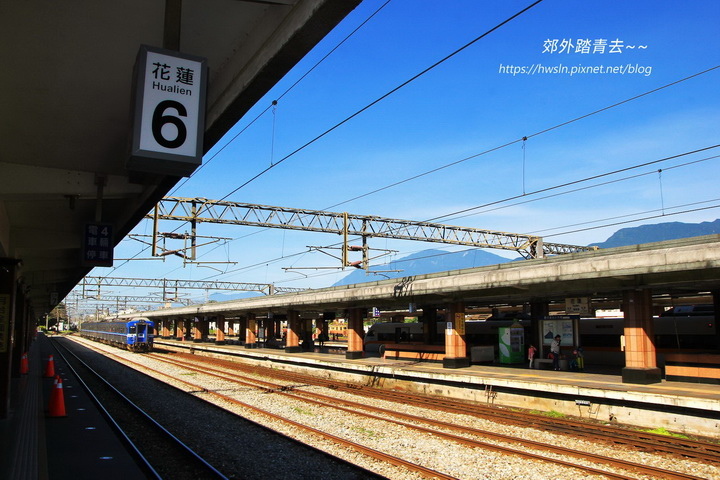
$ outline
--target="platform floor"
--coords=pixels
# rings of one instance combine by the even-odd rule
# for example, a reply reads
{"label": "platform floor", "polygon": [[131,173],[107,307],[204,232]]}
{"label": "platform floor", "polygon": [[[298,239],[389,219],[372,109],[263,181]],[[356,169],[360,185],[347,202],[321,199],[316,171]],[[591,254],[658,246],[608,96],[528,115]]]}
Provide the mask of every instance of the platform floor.
{"label": "platform floor", "polygon": [[[29,353],[29,373],[12,380],[10,413],[7,419],[0,420],[0,478],[10,480],[72,480],[114,480],[147,478],[146,474],[137,464],[106,419],[44,335],[39,334]],[[54,359],[55,373],[61,377],[63,385],[63,395],[66,417],[48,417],[50,395],[55,379],[43,377],[48,358],[52,354]]]}

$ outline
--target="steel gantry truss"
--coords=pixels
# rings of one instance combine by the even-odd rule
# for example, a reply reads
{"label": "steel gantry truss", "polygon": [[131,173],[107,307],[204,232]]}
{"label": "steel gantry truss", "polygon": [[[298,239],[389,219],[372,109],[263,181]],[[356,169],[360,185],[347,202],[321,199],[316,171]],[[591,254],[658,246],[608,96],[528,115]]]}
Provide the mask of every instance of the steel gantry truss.
{"label": "steel gantry truss", "polygon": [[119,277],[98,277],[86,276],[76,287],[81,289],[80,295],[87,297],[99,297],[101,286],[115,286],[134,287],[157,288],[162,289],[162,301],[178,301],[178,292],[182,289],[191,289],[258,292],[268,295],[298,292],[308,290],[304,288],[280,287],[270,284],[234,282],[167,279],[127,278]]}
{"label": "steel gantry truss", "polygon": [[343,235],[343,266],[351,266],[347,259],[347,253],[352,248],[348,243],[348,236],[359,236],[363,238],[364,265],[367,271],[367,238],[374,237],[431,242],[466,246],[516,251],[526,258],[540,258],[545,256],[579,252],[598,249],[593,247],[543,242],[542,237],[441,224],[343,213],[261,205],[200,198],[165,197],[156,206],[155,210],[146,217],[154,219],[154,235],[157,235],[158,220],[171,220],[189,222],[194,233],[199,222],[311,231]]}

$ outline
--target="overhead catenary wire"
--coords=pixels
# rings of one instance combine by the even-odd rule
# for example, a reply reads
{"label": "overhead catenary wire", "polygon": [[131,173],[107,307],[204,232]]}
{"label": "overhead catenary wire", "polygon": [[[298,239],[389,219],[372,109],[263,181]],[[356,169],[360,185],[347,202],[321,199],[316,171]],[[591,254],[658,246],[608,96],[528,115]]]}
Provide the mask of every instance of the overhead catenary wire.
{"label": "overhead catenary wire", "polygon": [[[209,158],[202,163],[190,176],[186,178],[179,184],[174,187],[170,194],[173,195],[229,146],[235,140],[246,131],[269,111],[277,105],[279,100],[283,98],[306,78],[320,65],[325,61],[381,11],[392,1],[387,0],[332,48],[309,69],[287,88],[263,110],[246,125]],[[109,276],[118,269],[147,251],[148,247],[145,247],[132,257],[124,262],[120,265],[116,266],[108,273],[104,276]],[[271,165],[272,163],[272,154],[271,152]]]}
{"label": "overhead catenary wire", "polygon": [[[284,157],[273,163],[220,199],[224,200],[269,171],[346,123],[432,70],[471,46],[488,35],[505,25],[542,2],[544,0],[537,0],[528,6],[509,17],[449,54],[402,83],[372,102],[299,147]],[[304,75],[287,89],[279,98],[283,96],[294,87],[333,52],[388,4],[388,0],[341,42],[317,63]],[[237,134],[207,161],[202,165],[205,166],[253,123],[273,107],[274,102],[265,109],[247,126]],[[172,191],[177,191],[187,180]],[[138,255],[148,248],[144,248]]]}
{"label": "overhead catenary wire", "polygon": [[224,200],[284,162],[306,148],[329,134],[348,122],[392,95],[453,57],[513,20],[545,0],[536,0],[536,1],[483,33],[461,47],[452,52],[415,75],[392,89],[378,98],[308,141],[285,156],[272,165],[264,169],[221,198],[220,200]]}
{"label": "overhead catenary wire", "polygon": [[[653,165],[697,153],[720,147],[720,144],[717,144],[654,160],[640,163],[635,165],[587,177],[558,185],[548,187],[529,194],[527,195],[533,195],[558,189],[564,187],[578,184],[623,172],[629,171],[646,166]],[[490,203],[483,206],[462,210],[458,213],[464,213],[470,210],[493,205],[497,205],[512,199],[525,198],[525,196],[516,196],[506,199]],[[711,159],[718,158],[718,155],[705,158],[683,163],[684,164],[668,167],[666,167],[666,170],[690,165]],[[600,186],[622,180],[623,179],[617,179],[610,182],[605,182],[599,185]],[[236,237],[235,240],[259,233],[260,232],[255,232],[241,237]],[[237,273],[239,269],[227,271],[228,274],[233,273]],[[628,176],[627,178],[635,178],[644,174]],[[286,257],[284,256],[272,261],[278,261]],[[263,261],[258,264],[263,265],[269,261]],[[448,214],[439,218],[444,218],[453,214]],[[214,275],[206,278],[214,278],[219,275]],[[424,220],[430,223],[434,219]],[[336,246],[341,244],[337,243],[329,246]],[[539,200],[550,197],[544,197],[536,200]],[[582,189],[593,188],[590,186]],[[534,201],[532,200],[526,200],[525,202]],[[304,250],[302,254],[307,253]]]}
{"label": "overhead catenary wire", "polygon": [[720,68],[719,64],[696,73],[634,96],[628,98],[585,114],[560,123],[523,137],[513,140],[446,164],[434,168],[378,188],[364,194],[359,195],[327,207],[327,209],[334,208],[403,184],[460,164],[479,157],[487,155],[519,143],[525,142],[529,139],[552,131],[598,114],[652,94],[705,74]]}
{"label": "overhead catenary wire", "polygon": [[[637,97],[632,97],[635,98],[639,98],[639,96]],[[443,217],[436,217],[439,218],[445,218]],[[652,90],[655,91],[660,89],[655,89],[657,90]],[[538,132],[538,134],[541,133],[543,132]],[[693,78],[691,77],[686,77],[689,78]],[[716,68],[718,67],[714,67],[712,68]],[[580,117],[578,118],[582,118],[584,117]],[[703,73],[705,72],[700,72]],[[676,83],[678,82],[673,82]],[[668,84],[671,85],[673,84]],[[665,87],[660,87],[663,88]],[[620,104],[615,104],[618,105]],[[608,108],[610,107],[605,107]],[[565,124],[560,124],[563,125]],[[549,130],[544,130],[547,131]],[[649,91],[648,93],[650,93]],[[602,111],[601,109],[600,111]]]}
{"label": "overhead catenary wire", "polygon": [[[528,138],[535,137],[568,125],[644,97],[718,69],[720,64],[693,74],[614,103],[604,107],[560,123],[523,137],[463,158],[393,183],[324,208],[323,210],[328,210],[353,201],[408,182],[487,154],[494,152],[518,143],[522,142],[524,146]],[[468,209],[432,218],[424,221],[430,222],[457,215],[470,211],[518,199],[528,195],[534,195],[548,190],[544,189],[529,193],[525,192],[523,181],[523,194],[510,197]],[[550,189],[556,189],[569,184],[550,187]],[[237,237],[233,240],[247,237],[248,235]],[[602,175],[610,175],[614,172],[610,172]],[[588,181],[583,179],[576,182]],[[643,165],[639,165],[631,168],[636,168]],[[259,232],[254,232],[253,235]]]}
{"label": "overhead catenary wire", "polygon": [[188,177],[183,180],[180,184],[175,186],[170,195],[173,195],[192,178],[211,162],[241,135],[246,131],[269,111],[277,105],[279,100],[283,98],[315,70],[320,65],[325,61],[381,11],[392,1],[387,0],[339,42],[327,53],[315,63],[293,83],[288,87],[264,109],[236,134],[231,138],[227,140],[223,146],[219,149]]}

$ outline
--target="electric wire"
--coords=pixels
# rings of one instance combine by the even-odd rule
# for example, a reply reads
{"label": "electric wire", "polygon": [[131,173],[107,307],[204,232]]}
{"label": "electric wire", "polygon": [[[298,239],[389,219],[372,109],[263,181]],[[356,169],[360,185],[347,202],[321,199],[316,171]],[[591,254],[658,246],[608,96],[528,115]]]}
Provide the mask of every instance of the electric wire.
{"label": "electric wire", "polygon": [[[632,170],[659,163],[664,162],[719,147],[720,145],[714,145],[651,161],[642,163],[608,172],[549,187],[538,191],[539,192],[545,192],[557,189],[562,187],[581,183],[615,174]],[[509,205],[501,206],[480,213],[484,213],[521,204],[533,202],[580,191],[607,185],[656,173],[658,171],[654,170],[647,172],[633,175],[571,190],[537,198],[529,199]],[[720,154],[691,161],[676,165],[665,167],[665,171],[688,166],[718,158],[720,158]],[[228,271],[227,274],[236,273],[243,270],[244,266],[239,269]],[[260,233],[260,230],[235,239],[243,238]],[[272,262],[278,261],[289,257],[283,256],[272,260]],[[341,241],[328,246],[330,247],[342,245]],[[264,265],[271,261],[265,261],[254,265]],[[306,250],[294,255],[306,254]],[[538,192],[532,192],[527,196],[536,194]],[[503,201],[487,204],[494,205]],[[515,199],[523,196],[519,196],[510,198]],[[207,277],[208,278],[213,278],[218,275]],[[643,214],[648,212],[641,212],[637,214]],[[444,218],[449,215],[436,218]],[[561,234],[555,234],[553,236],[563,235]],[[426,220],[427,223],[433,220]],[[471,215],[477,215],[477,213]],[[470,216],[470,214],[464,216]]]}
{"label": "electric wire", "polygon": [[392,95],[398,91],[471,46],[490,34],[521,15],[545,0],[536,0],[535,2],[496,25],[482,34],[428,67],[383,95],[334,125],[277,161],[277,162],[261,171],[230,192],[219,200],[224,200],[262,176],[266,173],[337,129]]}
{"label": "electric wire", "polygon": [[625,104],[681,83],[720,68],[720,64],[661,86],[588,113],[555,125],[531,134],[463,158],[437,167],[401,180],[392,183],[327,207],[328,209],[337,207],[403,184],[474,159],[522,142],[524,146],[527,139],[532,138],[568,125]]}
{"label": "electric wire", "polygon": [[[536,1],[493,27],[444,57],[367,105],[304,144],[257,174],[220,199],[220,201],[224,200],[269,171],[338,128],[414,81],[471,46],[488,35],[537,5],[545,0],[536,0]],[[390,2],[388,1],[375,11],[372,15],[341,42],[343,43],[356,32]],[[206,165],[251,125],[248,125],[231,139],[202,166]],[[251,124],[273,107],[272,103],[256,117]],[[337,49],[337,47],[319,61],[321,62]],[[297,84],[299,80],[280,96],[280,98]],[[177,191],[185,182],[172,191]],[[145,248],[134,257],[147,250]],[[316,64],[311,71],[318,65]]]}
{"label": "electric wire", "polygon": [[[525,200],[491,208],[481,211],[447,218],[447,222],[487,213],[525,204],[532,203],[537,201],[556,197],[587,190],[638,178],[655,174],[657,170],[653,170],[647,172],[636,174],[591,185],[577,188],[561,192]],[[700,163],[715,159],[720,158],[720,154],[713,156],[663,168],[667,171]]]}
{"label": "electric wire", "polygon": [[307,77],[321,64],[353,36],[383,9],[392,1],[388,0],[378,8],[338,43],[326,54],[316,62],[309,69],[287,88],[253,119],[249,123],[230,139],[226,141],[224,145],[209,158],[203,162],[201,166],[194,171],[191,175],[183,180],[180,184],[175,186],[170,194],[173,195],[192,178],[219,155],[223,151],[235,140],[270,110],[277,105],[278,101],[284,97]]}
{"label": "electric wire", "polygon": [[[643,97],[657,92],[720,68],[720,64],[661,86],[585,114],[518,139],[427,171],[352,198],[325,208],[327,210],[405,183],[444,169],[521,142],[525,143],[528,139],[554,130]],[[505,21],[444,58],[386,94],[309,142],[295,150],[295,151],[264,170],[248,181],[225,196],[221,200],[225,199],[285,160],[352,118],[388,96],[428,71],[466,48],[503,24],[539,3],[535,2],[524,10]],[[480,209],[494,204],[507,202],[528,195],[537,194],[547,190],[539,190],[528,194],[524,192],[520,195],[504,199],[484,205],[473,207],[468,210]],[[460,211],[425,220],[429,222],[466,212]],[[373,14],[374,15],[387,4],[387,2]],[[556,186],[555,189],[563,186]]]}
{"label": "electric wire", "polygon": [[[213,160],[235,140],[277,104],[278,100],[283,98],[307,77],[321,64],[326,60],[391,2],[391,0],[387,0],[354,29],[348,34],[326,54],[321,58],[309,69],[287,88],[261,112],[236,134],[231,138],[217,151],[208,159],[203,162],[190,176],[186,178],[179,184],[174,187],[170,193],[171,197],[176,192]],[[116,266],[108,273],[104,277],[110,276],[112,273],[140,255],[147,251],[149,247],[145,247],[131,258]]]}
{"label": "electric wire", "polygon": [[[636,99],[663,89],[676,84],[703,74],[720,67],[719,65],[698,73],[663,86],[657,88],[652,90],[609,106],[582,116],[546,129],[527,136],[522,139],[517,140],[496,148],[471,157],[466,158],[438,168],[404,180],[380,189],[375,190],[372,192],[367,193],[363,195],[346,201],[327,208],[332,208],[338,205],[352,201],[358,198],[360,198],[397,185],[428,174],[439,170],[462,162],[486,153],[511,145],[523,140],[524,139],[530,138],[552,130],[587,117],[601,112],[619,105],[621,105],[630,101]],[[364,109],[357,112],[353,116],[349,117],[345,120],[331,129],[307,143],[283,159],[276,163],[276,165],[288,158],[315,141],[320,139],[320,138],[341,125],[355,116],[373,105],[387,96],[393,93],[395,89],[366,107]],[[488,204],[475,207],[469,210],[479,209],[488,206],[508,201],[519,198],[519,196],[515,196],[517,197],[513,197]],[[468,210],[464,210],[459,212],[455,212],[431,219],[426,221],[437,220],[435,219],[445,218],[449,216],[458,214],[459,213],[463,213]],[[527,195],[533,195],[549,190],[547,189],[543,189],[531,193]],[[552,187],[550,188],[560,188],[571,184],[565,184],[560,186]],[[532,5],[526,8],[526,10],[532,7],[536,4],[541,2],[536,2]],[[625,169],[605,174],[608,175],[619,172]],[[245,184],[233,191],[231,194],[235,192],[248,183]],[[289,255],[288,256],[284,256],[281,258],[286,258],[294,255]],[[683,212],[679,212],[677,213],[673,213],[673,215],[680,213],[685,213]],[[408,83],[417,77],[414,78],[405,83]],[[425,71],[418,75],[419,76],[426,72]],[[398,89],[405,85],[404,84],[399,87],[397,87]],[[259,177],[263,172],[257,176],[253,178]],[[454,52],[451,56],[460,51]],[[718,145],[711,147],[706,148],[714,148]],[[223,199],[227,198],[230,194],[223,198]],[[268,262],[263,262],[260,264],[264,264]],[[521,12],[515,15],[516,16],[523,12]],[[480,36],[475,41],[479,40]],[[650,218],[657,218],[655,217],[647,217]],[[388,2],[382,6],[384,7]],[[266,112],[270,107],[264,111]],[[591,188],[590,186],[585,188]],[[555,235],[561,235],[560,233]],[[710,208],[715,208],[713,207],[707,207]],[[207,164],[206,162],[203,166]],[[594,228],[599,228],[598,226]],[[301,252],[304,254],[305,252]]]}

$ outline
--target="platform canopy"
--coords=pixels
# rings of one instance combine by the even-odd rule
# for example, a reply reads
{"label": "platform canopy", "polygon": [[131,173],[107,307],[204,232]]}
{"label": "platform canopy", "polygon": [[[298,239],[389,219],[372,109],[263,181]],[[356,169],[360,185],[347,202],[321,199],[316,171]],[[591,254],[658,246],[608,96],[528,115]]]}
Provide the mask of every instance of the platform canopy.
{"label": "platform canopy", "polygon": [[120,2],[94,0],[49,1],[45,0],[0,0],[0,56],[3,65],[0,80],[0,262],[19,262],[20,285],[36,315],[47,313],[92,269],[82,251],[92,242],[96,225],[108,224],[116,245],[182,177],[172,174],[128,170],[128,156],[131,133],[133,68],[141,45],[168,49],[205,59],[208,67],[206,113],[202,152],[206,152],[286,73],[361,1],[357,0],[128,0]]}

